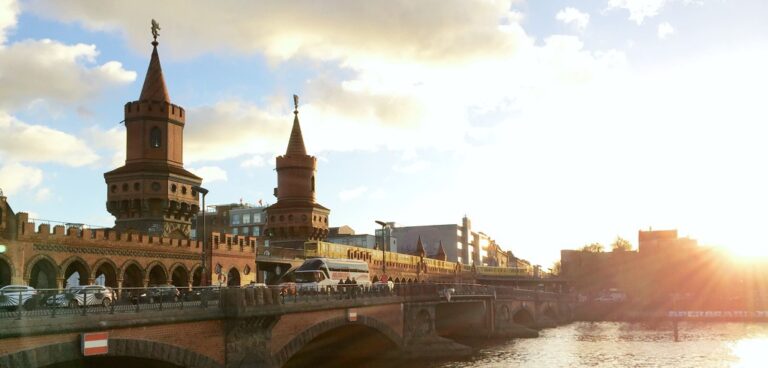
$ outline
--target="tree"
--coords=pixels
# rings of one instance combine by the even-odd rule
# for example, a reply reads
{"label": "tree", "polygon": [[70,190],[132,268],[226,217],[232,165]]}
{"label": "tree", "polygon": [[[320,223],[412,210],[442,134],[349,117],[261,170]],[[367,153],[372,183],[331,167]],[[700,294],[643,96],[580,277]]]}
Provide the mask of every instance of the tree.
{"label": "tree", "polygon": [[611,245],[612,251],[631,251],[633,247],[631,243],[627,240],[617,236],[617,237]]}
{"label": "tree", "polygon": [[550,270],[553,276],[559,276],[561,273],[562,269],[562,265],[560,260],[558,260],[554,262]]}
{"label": "tree", "polygon": [[605,251],[604,250],[604,246],[601,244],[596,242],[594,243],[588,244],[582,247],[581,251],[587,252],[591,252],[596,253]]}

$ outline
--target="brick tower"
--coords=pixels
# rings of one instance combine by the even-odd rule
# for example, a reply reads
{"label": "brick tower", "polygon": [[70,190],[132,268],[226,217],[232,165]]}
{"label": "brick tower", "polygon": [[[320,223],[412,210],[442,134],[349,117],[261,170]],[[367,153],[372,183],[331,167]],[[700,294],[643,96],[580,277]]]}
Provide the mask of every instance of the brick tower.
{"label": "brick tower", "polygon": [[191,217],[199,211],[198,195],[191,187],[202,183],[202,179],[183,168],[183,130],[185,123],[185,112],[183,108],[170,102],[157,50],[156,34],[151,58],[139,100],[127,103],[124,108],[125,124],[127,132],[125,165],[104,174],[107,187],[107,209],[115,218],[115,229],[125,232],[141,233],[176,238],[189,238]]}
{"label": "brick tower", "polygon": [[276,157],[276,166],[278,185],[274,192],[278,202],[266,209],[267,214],[266,233],[274,246],[293,248],[303,248],[304,241],[311,240],[324,240],[328,233],[328,217],[330,210],[316,202],[315,178],[317,163],[317,159],[307,154],[302,135],[298,117],[298,96],[294,95],[294,102],[295,106],[293,126],[285,155]]}

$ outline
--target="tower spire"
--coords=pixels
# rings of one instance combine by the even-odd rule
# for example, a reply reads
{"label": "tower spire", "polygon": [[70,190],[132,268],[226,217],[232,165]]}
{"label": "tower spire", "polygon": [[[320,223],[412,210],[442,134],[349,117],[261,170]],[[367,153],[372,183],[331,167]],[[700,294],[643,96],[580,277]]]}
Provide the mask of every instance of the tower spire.
{"label": "tower spire", "polygon": [[153,18],[152,23],[152,32],[154,39],[152,43],[153,47],[153,50],[148,68],[139,100],[142,101],[153,101],[170,103],[170,99],[164,79],[157,49],[158,44],[157,39],[159,35],[158,31],[160,28],[158,23]]}
{"label": "tower spire", "polygon": [[298,117],[298,96],[293,94],[295,108],[294,113],[295,116],[291,133],[288,145],[286,152],[286,156],[306,156],[307,154],[303,139]]}
{"label": "tower spire", "polygon": [[424,257],[426,256],[426,252],[424,247],[422,243],[421,236],[419,235],[417,243],[416,255],[421,256],[419,257]]}

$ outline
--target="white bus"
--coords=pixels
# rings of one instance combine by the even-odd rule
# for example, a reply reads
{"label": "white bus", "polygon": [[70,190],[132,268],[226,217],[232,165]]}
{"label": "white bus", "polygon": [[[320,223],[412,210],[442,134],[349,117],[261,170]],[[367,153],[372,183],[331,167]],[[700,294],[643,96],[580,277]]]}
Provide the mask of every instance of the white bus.
{"label": "white bus", "polygon": [[297,288],[312,290],[326,290],[336,287],[340,281],[354,280],[357,285],[366,286],[371,286],[368,263],[360,260],[320,258],[306,259],[303,264],[293,271]]}

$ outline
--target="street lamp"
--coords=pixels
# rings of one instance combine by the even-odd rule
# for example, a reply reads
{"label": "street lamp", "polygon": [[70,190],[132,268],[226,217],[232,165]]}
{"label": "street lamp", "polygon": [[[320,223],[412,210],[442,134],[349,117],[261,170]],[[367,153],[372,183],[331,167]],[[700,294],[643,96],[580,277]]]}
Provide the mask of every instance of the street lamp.
{"label": "street lamp", "polygon": [[206,211],[205,202],[205,198],[209,191],[205,188],[198,186],[193,186],[192,189],[203,195],[202,204],[202,230],[203,246],[201,256],[202,269],[201,274],[201,286],[209,286],[210,284],[208,278],[207,255],[208,250],[207,245],[206,226],[205,215]]}
{"label": "street lamp", "polygon": [[382,240],[381,248],[382,250],[382,275],[386,275],[386,252],[385,254],[386,246],[385,248],[386,240],[386,233],[385,229],[389,226],[386,222],[377,220],[375,222],[380,225],[382,226],[382,232],[381,236]]}

